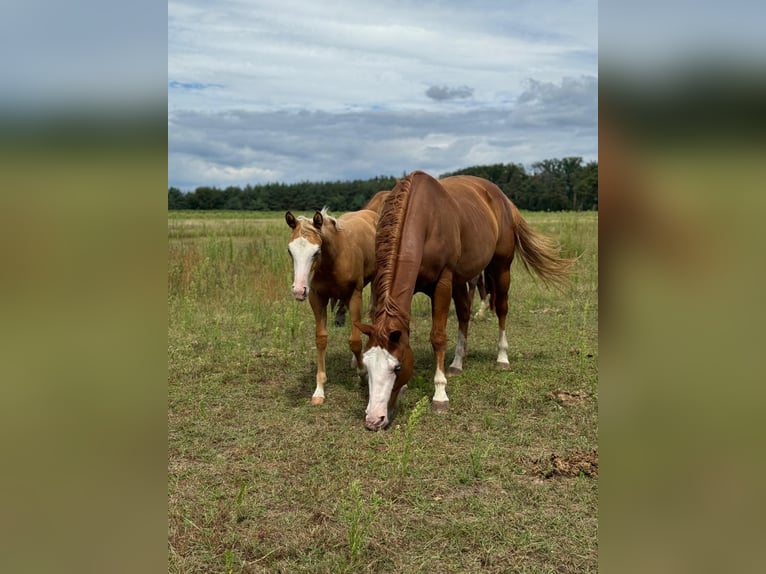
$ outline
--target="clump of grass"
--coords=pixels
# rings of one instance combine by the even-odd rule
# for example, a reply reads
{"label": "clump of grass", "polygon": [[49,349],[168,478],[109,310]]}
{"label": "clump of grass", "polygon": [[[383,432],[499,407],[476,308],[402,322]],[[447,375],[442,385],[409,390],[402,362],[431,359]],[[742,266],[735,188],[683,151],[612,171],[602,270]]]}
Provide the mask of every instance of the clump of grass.
{"label": "clump of grass", "polygon": [[472,448],[469,457],[469,466],[467,472],[463,473],[459,480],[463,484],[472,484],[483,477],[484,473],[483,467],[486,460],[494,446],[491,442],[483,449],[476,447]]}
{"label": "clump of grass", "polygon": [[247,492],[247,484],[243,481],[239,490],[235,500],[236,514],[236,520],[238,523],[248,518],[247,514],[244,508],[244,502],[245,496]]}
{"label": "clump of grass", "polygon": [[356,479],[350,485],[341,510],[341,516],[348,529],[348,550],[350,561],[355,562],[361,558],[367,541],[368,533],[376,512],[381,502],[381,498],[376,495],[366,502],[362,497],[360,480]]}

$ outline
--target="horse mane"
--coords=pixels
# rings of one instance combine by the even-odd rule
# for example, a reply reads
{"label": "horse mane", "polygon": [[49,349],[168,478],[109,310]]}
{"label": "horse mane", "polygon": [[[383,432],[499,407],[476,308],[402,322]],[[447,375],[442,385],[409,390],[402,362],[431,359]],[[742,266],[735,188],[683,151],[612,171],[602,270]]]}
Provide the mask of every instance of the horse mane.
{"label": "horse mane", "polygon": [[412,174],[399,181],[385,199],[378,222],[376,236],[376,263],[377,273],[373,284],[376,297],[376,324],[378,317],[385,315],[392,317],[399,317],[405,320],[405,324],[409,324],[409,313],[398,305],[391,295],[391,290],[395,276],[396,265],[399,255],[404,217],[406,213],[412,182]]}

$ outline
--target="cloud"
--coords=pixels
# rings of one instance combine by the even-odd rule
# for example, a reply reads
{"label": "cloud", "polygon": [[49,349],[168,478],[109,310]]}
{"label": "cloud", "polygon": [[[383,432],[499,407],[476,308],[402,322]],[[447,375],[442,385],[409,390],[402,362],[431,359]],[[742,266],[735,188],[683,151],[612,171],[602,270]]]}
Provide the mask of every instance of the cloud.
{"label": "cloud", "polygon": [[182,82],[173,80],[168,82],[168,87],[173,89],[194,90],[202,90],[210,88],[221,88],[224,86],[220,84],[211,83],[193,82]]}
{"label": "cloud", "polygon": [[431,99],[439,101],[457,99],[463,99],[472,97],[474,89],[467,86],[462,86],[453,88],[446,86],[430,86],[425,93]]}
{"label": "cloud", "polygon": [[543,125],[576,126],[586,126],[596,123],[598,100],[598,82],[596,76],[583,76],[579,78],[566,77],[561,79],[559,84],[528,79],[525,88],[517,98],[514,113],[515,123],[520,127],[531,127]]}
{"label": "cloud", "polygon": [[197,186],[367,178],[379,175],[399,175],[418,168],[436,174],[482,163],[517,162],[528,164],[547,158],[579,155],[588,160],[596,157],[597,2],[593,0],[555,0],[551,3],[521,2],[511,12],[501,0],[479,0],[475,2],[380,0],[371,4],[341,0],[327,4],[298,0],[276,3],[265,0],[220,0],[213,11],[201,0],[171,0],[168,5],[167,42],[168,114],[168,183],[186,190]]}
{"label": "cloud", "polygon": [[596,117],[588,101],[584,110],[576,108],[579,103],[557,100],[564,108],[557,108],[552,101],[538,109],[539,101],[532,99],[523,105],[533,105],[539,121],[530,121],[530,111],[523,107],[519,114],[512,106],[481,107],[455,110],[353,110],[338,112],[305,109],[268,111],[228,110],[219,112],[175,111],[169,115],[169,185],[190,190],[199,185],[241,185],[279,181],[289,183],[310,180],[364,179],[378,175],[399,175],[419,168],[435,175],[473,165],[492,163],[522,163],[527,165],[543,159],[568,156],[582,156],[588,161],[597,158]]}

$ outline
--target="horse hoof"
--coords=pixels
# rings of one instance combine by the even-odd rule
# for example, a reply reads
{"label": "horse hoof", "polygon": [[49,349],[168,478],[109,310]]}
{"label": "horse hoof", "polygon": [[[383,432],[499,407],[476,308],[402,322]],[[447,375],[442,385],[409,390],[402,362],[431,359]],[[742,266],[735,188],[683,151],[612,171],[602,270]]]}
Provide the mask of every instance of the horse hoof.
{"label": "horse hoof", "polygon": [[455,375],[459,375],[463,373],[462,369],[450,366],[447,370],[447,374],[448,376]]}
{"label": "horse hoof", "polygon": [[324,403],[324,397],[312,397],[311,402],[312,405],[320,405]]}
{"label": "horse hoof", "polygon": [[445,413],[449,411],[449,401],[432,401],[432,411],[438,413]]}
{"label": "horse hoof", "polygon": [[496,365],[498,369],[503,370],[509,370],[510,368],[510,364],[507,362],[497,362]]}

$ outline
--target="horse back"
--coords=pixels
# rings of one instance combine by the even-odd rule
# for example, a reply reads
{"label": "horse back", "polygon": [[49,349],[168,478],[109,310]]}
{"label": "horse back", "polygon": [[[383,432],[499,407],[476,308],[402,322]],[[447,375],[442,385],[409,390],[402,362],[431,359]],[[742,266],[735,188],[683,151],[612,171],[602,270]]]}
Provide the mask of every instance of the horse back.
{"label": "horse back", "polygon": [[375,238],[378,213],[365,209],[357,211],[346,213],[338,218],[342,230],[337,237],[341,243],[339,259],[336,263],[343,275],[347,277],[362,275],[364,280],[364,284],[368,283],[375,275]]}
{"label": "horse back", "polygon": [[501,190],[493,183],[482,178],[471,176],[452,176],[439,181],[457,205],[460,222],[461,256],[454,272],[462,279],[469,280],[481,271],[493,257],[512,257],[514,245],[512,204]]}

